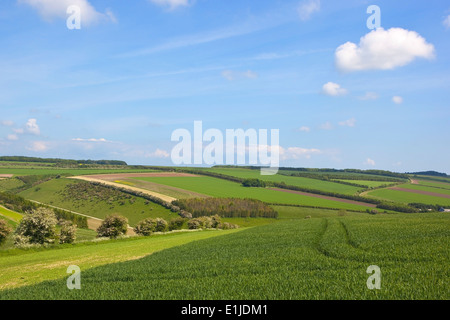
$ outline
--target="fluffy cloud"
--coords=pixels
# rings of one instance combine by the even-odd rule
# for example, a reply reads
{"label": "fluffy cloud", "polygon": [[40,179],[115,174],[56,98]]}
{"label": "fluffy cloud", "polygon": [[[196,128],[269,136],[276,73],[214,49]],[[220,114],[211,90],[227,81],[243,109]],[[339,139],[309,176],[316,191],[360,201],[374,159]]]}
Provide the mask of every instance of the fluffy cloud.
{"label": "fluffy cloud", "polygon": [[2,120],[1,122],[0,120],[0,125],[5,126],[13,126],[14,124],[14,122],[9,120]]}
{"label": "fluffy cloud", "polygon": [[7,135],[7,140],[11,141],[15,141],[19,139],[17,135],[15,134],[11,134]]}
{"label": "fluffy cloud", "polygon": [[322,152],[321,150],[312,148],[310,149],[303,148],[297,147],[291,147],[287,148],[279,147],[279,151],[280,157],[281,160],[296,159],[304,158],[309,159],[310,159],[312,155],[319,154],[323,153]]}
{"label": "fluffy cloud", "polygon": [[170,157],[170,155],[167,151],[159,149],[156,149],[156,151],[152,153],[149,154],[148,157],[153,158],[166,158]]}
{"label": "fluffy cloud", "polygon": [[49,148],[48,144],[47,142],[39,141],[35,141],[31,143],[31,145],[26,149],[28,150],[36,152],[43,152],[48,150]]}
{"label": "fluffy cloud", "polygon": [[363,163],[366,165],[375,166],[375,161],[369,158],[367,158],[367,160]]}
{"label": "fluffy cloud", "polygon": [[394,96],[392,99],[393,102],[397,104],[402,104],[403,102],[403,98],[400,96]]}
{"label": "fluffy cloud", "polygon": [[157,5],[162,6],[169,7],[170,9],[174,9],[178,7],[186,6],[190,5],[189,0],[148,0],[151,2]]}
{"label": "fluffy cloud", "polygon": [[254,79],[258,78],[258,74],[250,70],[243,72],[234,71],[230,70],[225,70],[221,73],[224,78],[230,81],[242,78],[250,79]]}
{"label": "fluffy cloud", "polygon": [[73,5],[79,7],[81,12],[81,25],[88,25],[99,22],[103,20],[109,20],[115,22],[116,20],[112,12],[108,10],[104,13],[99,12],[90,4],[88,0],[18,0],[20,3],[24,3],[36,9],[43,19],[47,20],[51,20],[55,18],[68,19],[67,8]]}
{"label": "fluffy cloud", "polygon": [[40,129],[37,123],[37,120],[35,119],[29,119],[25,125],[26,129],[27,132],[36,135],[40,135]]}
{"label": "fluffy cloud", "polygon": [[341,122],[339,122],[339,125],[342,126],[354,127],[356,123],[356,119],[354,118],[352,118]]}
{"label": "fluffy cloud", "polygon": [[323,93],[329,96],[340,96],[345,95],[349,92],[346,89],[342,88],[339,84],[331,82],[327,82],[329,83],[324,84],[322,90]]}
{"label": "fluffy cloud", "polygon": [[299,128],[298,131],[303,132],[310,132],[310,128],[306,126],[303,126]]}
{"label": "fluffy cloud", "polygon": [[85,139],[81,138],[75,138],[73,139],[72,140],[72,141],[83,142],[109,142],[109,141],[103,138],[96,139],[96,138]]}
{"label": "fluffy cloud", "polygon": [[360,43],[358,45],[352,42],[348,42],[338,47],[335,53],[335,60],[337,68],[342,71],[347,72],[367,70],[387,70],[406,65],[410,63],[417,58],[433,59],[434,55],[434,46],[430,44],[422,37],[418,33],[400,28],[393,28],[386,30],[380,28],[370,32],[360,39]]}
{"label": "fluffy cloud", "polygon": [[298,8],[298,13],[300,17],[301,20],[304,21],[309,20],[312,14],[316,12],[320,11],[320,0],[306,0],[301,2]]}

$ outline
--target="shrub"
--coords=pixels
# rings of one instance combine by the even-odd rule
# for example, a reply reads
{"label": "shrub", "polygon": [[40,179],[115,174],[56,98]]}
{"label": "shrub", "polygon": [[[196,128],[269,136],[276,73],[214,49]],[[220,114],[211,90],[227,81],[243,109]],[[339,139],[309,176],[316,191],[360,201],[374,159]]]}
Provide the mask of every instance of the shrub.
{"label": "shrub", "polygon": [[66,221],[66,220],[60,223],[61,227],[59,240],[60,244],[67,243],[71,243],[75,242],[76,238],[76,234],[77,226],[72,223],[71,221]]}
{"label": "shrub", "polygon": [[122,216],[115,214],[106,217],[105,219],[97,230],[98,237],[103,237],[116,238],[121,235],[127,234],[128,223],[128,219]]}
{"label": "shrub", "polygon": [[12,231],[12,229],[5,220],[0,219],[0,245],[3,243]]}
{"label": "shrub", "polygon": [[175,230],[180,230],[187,219],[179,217],[170,220],[169,223],[168,227],[170,231]]}
{"label": "shrub", "polygon": [[188,228],[191,229],[201,229],[202,227],[202,222],[199,218],[195,218],[188,221]]}
{"label": "shrub", "polygon": [[155,231],[158,232],[163,232],[167,231],[168,227],[168,225],[167,221],[161,218],[156,218],[156,226]]}
{"label": "shrub", "polygon": [[214,228],[220,228],[222,223],[221,221],[221,217],[219,215],[215,215],[211,217],[211,227]]}
{"label": "shrub", "polygon": [[151,218],[146,218],[138,223],[134,229],[135,233],[139,235],[148,236],[155,232],[156,228],[156,220]]}
{"label": "shrub", "polygon": [[15,243],[19,243],[26,241],[31,244],[36,244],[53,243],[56,238],[56,229],[57,219],[54,213],[51,209],[43,208],[42,207],[31,211],[24,216],[16,230],[16,235],[17,235]]}

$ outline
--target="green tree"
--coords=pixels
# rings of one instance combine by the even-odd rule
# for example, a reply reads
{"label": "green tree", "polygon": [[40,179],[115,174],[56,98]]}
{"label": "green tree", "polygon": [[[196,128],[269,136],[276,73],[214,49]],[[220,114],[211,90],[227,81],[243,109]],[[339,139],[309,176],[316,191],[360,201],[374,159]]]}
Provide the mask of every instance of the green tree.
{"label": "green tree", "polygon": [[54,213],[51,209],[41,207],[31,211],[24,216],[16,230],[16,238],[15,243],[16,245],[23,244],[35,244],[54,243],[57,235],[56,230],[57,219]]}
{"label": "green tree", "polygon": [[127,233],[128,223],[128,218],[124,217],[117,214],[108,215],[97,230],[98,237],[105,237],[116,238]]}

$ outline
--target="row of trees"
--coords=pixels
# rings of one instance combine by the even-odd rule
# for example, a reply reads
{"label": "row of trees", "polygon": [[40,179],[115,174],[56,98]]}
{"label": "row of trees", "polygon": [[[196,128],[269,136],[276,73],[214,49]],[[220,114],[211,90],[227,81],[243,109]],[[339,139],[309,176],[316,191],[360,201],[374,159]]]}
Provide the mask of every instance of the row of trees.
{"label": "row of trees", "polygon": [[68,159],[50,158],[27,157],[23,156],[1,156],[0,161],[17,162],[45,163],[49,163],[59,165],[59,166],[63,165],[67,165],[71,166],[72,165],[85,164],[108,165],[118,165],[125,166],[128,164],[124,161],[116,160],[72,160]]}

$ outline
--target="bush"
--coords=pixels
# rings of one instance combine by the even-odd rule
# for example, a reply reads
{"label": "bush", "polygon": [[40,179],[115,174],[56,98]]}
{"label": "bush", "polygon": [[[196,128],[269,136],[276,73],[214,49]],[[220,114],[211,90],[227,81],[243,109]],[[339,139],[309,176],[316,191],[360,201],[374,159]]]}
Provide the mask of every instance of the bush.
{"label": "bush", "polygon": [[116,238],[127,233],[128,223],[128,219],[122,216],[115,214],[106,217],[99,228],[97,230],[98,237],[103,237]]}
{"label": "bush", "polygon": [[76,238],[76,234],[77,226],[75,225],[70,221],[64,221],[60,223],[61,227],[59,240],[60,244],[67,243],[71,243],[75,242]]}
{"label": "bush", "polygon": [[188,228],[191,229],[201,229],[202,227],[202,222],[199,218],[195,218],[188,221]]}
{"label": "bush", "polygon": [[155,232],[156,228],[156,220],[151,218],[147,218],[139,222],[134,229],[135,233],[139,235],[148,236]]}
{"label": "bush", "polygon": [[34,210],[24,216],[16,230],[16,239],[15,244],[19,244],[25,241],[31,244],[36,244],[53,243],[56,238],[56,229],[57,219],[54,213],[51,209],[43,208],[42,207]]}
{"label": "bush", "polygon": [[187,219],[179,217],[170,220],[169,223],[168,227],[169,231],[176,230],[180,230]]}
{"label": "bush", "polygon": [[0,245],[3,243],[12,231],[12,229],[5,220],[0,219]]}
{"label": "bush", "polygon": [[155,231],[158,232],[163,232],[167,231],[168,227],[168,225],[167,221],[161,218],[156,218],[156,226]]}

